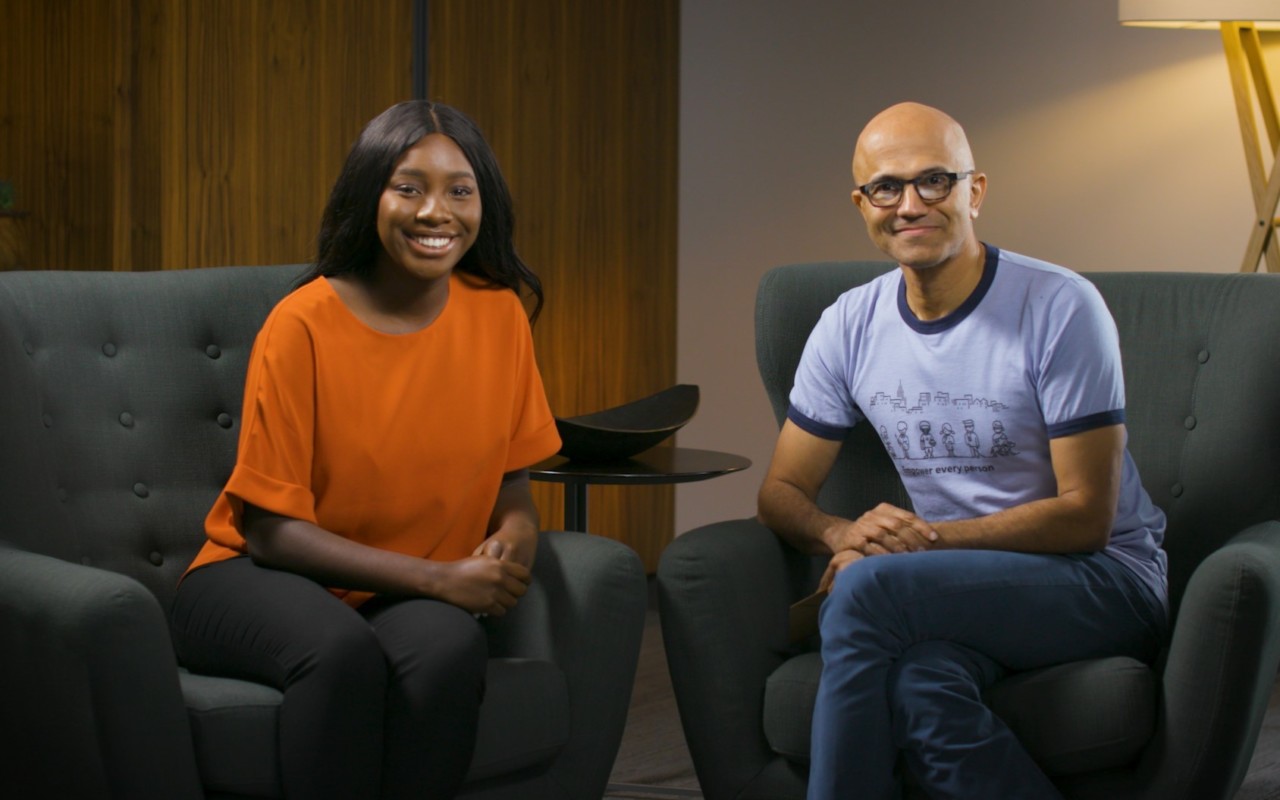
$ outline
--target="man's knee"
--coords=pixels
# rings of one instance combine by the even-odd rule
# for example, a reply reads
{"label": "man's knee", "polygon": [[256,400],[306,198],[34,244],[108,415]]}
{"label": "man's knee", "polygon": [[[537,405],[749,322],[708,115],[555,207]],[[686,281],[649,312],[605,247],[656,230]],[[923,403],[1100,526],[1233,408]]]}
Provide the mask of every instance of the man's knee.
{"label": "man's knee", "polygon": [[838,574],[827,601],[831,612],[840,617],[851,617],[878,620],[898,606],[901,582],[899,575],[910,567],[907,556],[876,556],[861,559],[850,564]]}
{"label": "man's knee", "polygon": [[992,660],[970,649],[945,641],[928,641],[913,645],[902,653],[890,673],[887,688],[893,718],[895,739],[900,747],[905,745],[905,740],[922,735],[930,726],[931,722],[958,715],[961,708],[970,708],[982,703],[981,691],[1003,676],[1000,667]]}

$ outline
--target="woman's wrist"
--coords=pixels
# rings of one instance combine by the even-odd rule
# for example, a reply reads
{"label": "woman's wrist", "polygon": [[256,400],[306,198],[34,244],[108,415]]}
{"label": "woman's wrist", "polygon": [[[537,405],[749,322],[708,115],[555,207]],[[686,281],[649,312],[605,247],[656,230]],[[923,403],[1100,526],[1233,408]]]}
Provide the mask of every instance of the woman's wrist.
{"label": "woman's wrist", "polygon": [[427,559],[420,559],[421,565],[420,574],[417,582],[417,592],[420,596],[438,599],[443,597],[447,578],[448,564]]}

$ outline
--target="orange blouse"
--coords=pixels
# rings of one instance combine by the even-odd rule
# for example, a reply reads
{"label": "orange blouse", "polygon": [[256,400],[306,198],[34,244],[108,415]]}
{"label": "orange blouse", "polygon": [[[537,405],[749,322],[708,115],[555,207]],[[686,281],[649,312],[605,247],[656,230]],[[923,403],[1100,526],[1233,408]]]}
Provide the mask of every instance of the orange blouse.
{"label": "orange blouse", "polygon": [[[270,512],[311,522],[329,531],[370,546],[441,561],[464,559],[484,540],[503,474],[528,466],[556,452],[561,445],[534,357],[529,321],[516,294],[455,271],[445,308],[430,326],[410,334],[390,335],[365,326],[345,305],[325,277],[314,280],[285,297],[269,315],[253,346],[247,374],[237,464],[206,520],[207,541],[187,571],[248,552],[240,523],[245,501]],[[334,589],[348,604],[357,605],[371,594]]]}

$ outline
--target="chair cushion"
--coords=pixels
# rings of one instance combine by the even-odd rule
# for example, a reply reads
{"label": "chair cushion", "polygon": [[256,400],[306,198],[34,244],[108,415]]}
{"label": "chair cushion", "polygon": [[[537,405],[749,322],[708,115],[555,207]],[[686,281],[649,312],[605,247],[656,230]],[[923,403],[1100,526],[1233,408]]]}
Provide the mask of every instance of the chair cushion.
{"label": "chair cushion", "polygon": [[180,683],[190,722],[198,769],[205,790],[274,798],[282,796],[278,756],[278,712],[283,696],[281,692],[265,685],[236,679],[193,674],[180,669]]}
{"label": "chair cushion", "polygon": [[[282,796],[278,756],[278,716],[283,694],[268,686],[234,679],[191,674],[183,670],[179,677],[188,712],[200,775],[206,791],[274,798]],[[484,702],[481,707],[476,749],[467,781],[501,775],[551,760],[569,739],[569,711],[568,686],[560,668],[549,662],[529,659],[495,658],[488,661]]]}
{"label": "chair cushion", "polygon": [[[996,683],[983,695],[987,703],[1009,726],[1048,775],[1061,776],[1131,764],[1151,736],[1156,718],[1156,676],[1147,666],[1131,658],[1116,657],[1073,663],[1017,674]],[[794,762],[808,762],[811,739],[810,728],[821,667],[820,653],[812,652],[788,659],[766,681],[763,717],[765,737],[774,752]]]}
{"label": "chair cushion", "polygon": [[532,659],[494,658],[488,661],[484,702],[481,707],[475,752],[467,777],[468,782],[503,774],[547,762],[556,756],[569,739],[570,717],[568,685],[562,669],[550,662]]}
{"label": "chair cushion", "polygon": [[983,695],[988,704],[1007,723],[1034,758],[1049,775],[1070,775],[1133,763],[1153,734],[1157,712],[1157,676],[1147,665],[1127,657],[1114,657],[1066,664],[1014,675],[996,683]]}

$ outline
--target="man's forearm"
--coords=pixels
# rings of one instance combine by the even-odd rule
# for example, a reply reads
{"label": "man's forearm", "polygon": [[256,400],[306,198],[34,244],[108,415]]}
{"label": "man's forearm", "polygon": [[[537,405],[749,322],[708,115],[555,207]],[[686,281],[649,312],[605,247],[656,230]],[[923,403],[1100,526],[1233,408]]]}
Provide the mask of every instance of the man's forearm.
{"label": "man's forearm", "polygon": [[823,512],[798,487],[779,480],[766,480],[758,493],[758,519],[796,549],[805,553],[819,555],[831,555],[834,551],[825,538],[825,534],[839,519]]}
{"label": "man's forearm", "polygon": [[986,549],[1041,553],[1069,553],[1094,552],[1104,548],[1109,540],[1113,514],[1077,498],[1067,497],[1053,497],[1028,503],[978,518],[933,523],[940,539],[933,546],[954,549]]}

